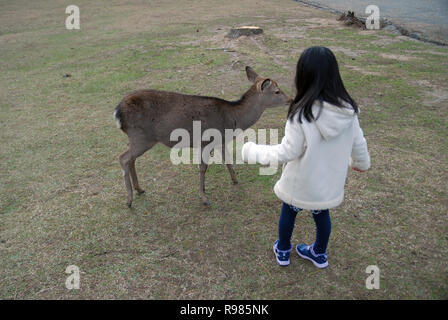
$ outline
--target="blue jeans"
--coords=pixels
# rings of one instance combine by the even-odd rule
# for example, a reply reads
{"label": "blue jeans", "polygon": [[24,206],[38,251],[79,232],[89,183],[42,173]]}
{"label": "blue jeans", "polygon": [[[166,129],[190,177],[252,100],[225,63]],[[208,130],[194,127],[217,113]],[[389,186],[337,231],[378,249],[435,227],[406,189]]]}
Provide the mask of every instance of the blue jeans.
{"label": "blue jeans", "polygon": [[[290,243],[296,217],[298,212],[303,211],[301,209],[285,203],[283,203],[282,209],[279,222],[279,242],[277,246],[278,250],[288,250],[292,248],[291,241]],[[331,231],[331,222],[328,208],[325,210],[312,210],[312,214],[316,227],[316,238],[313,249],[316,254],[326,253],[326,251]]]}

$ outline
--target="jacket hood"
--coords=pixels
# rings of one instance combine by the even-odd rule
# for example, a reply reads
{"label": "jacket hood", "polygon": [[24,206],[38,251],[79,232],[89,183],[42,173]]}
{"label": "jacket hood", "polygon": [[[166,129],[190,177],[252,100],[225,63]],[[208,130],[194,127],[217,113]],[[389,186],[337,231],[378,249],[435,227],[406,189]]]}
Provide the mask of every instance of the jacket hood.
{"label": "jacket hood", "polygon": [[328,140],[337,136],[346,129],[350,126],[352,126],[355,118],[355,113],[353,109],[349,104],[344,102],[343,105],[346,106],[342,108],[328,103],[324,101],[323,103],[317,102],[313,105],[313,114],[318,117],[315,123],[319,131],[325,140]]}

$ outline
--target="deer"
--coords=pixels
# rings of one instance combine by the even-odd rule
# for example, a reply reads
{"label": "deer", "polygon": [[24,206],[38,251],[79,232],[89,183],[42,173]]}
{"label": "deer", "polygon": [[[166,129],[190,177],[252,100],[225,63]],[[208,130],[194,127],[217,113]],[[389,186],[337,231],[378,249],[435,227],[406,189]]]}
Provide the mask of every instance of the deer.
{"label": "deer", "polygon": [[[138,195],[144,194],[144,190],[140,188],[135,167],[136,159],[150,149],[159,142],[170,148],[176,145],[177,141],[171,141],[170,135],[173,130],[180,128],[187,130],[192,138],[193,121],[201,121],[201,132],[211,128],[217,129],[223,136],[226,129],[240,129],[244,131],[257,122],[266,108],[283,106],[289,104],[291,100],[279,87],[277,83],[269,78],[260,77],[251,67],[247,66],[245,70],[248,80],[253,84],[238,100],[230,101],[214,97],[190,95],[174,92],[145,89],[132,92],[124,96],[116,108],[114,114],[117,125],[129,138],[128,149],[119,155],[119,161],[121,166],[127,193],[127,206],[131,208],[133,200],[133,186]],[[205,193],[205,176],[208,166],[207,161],[201,157],[199,168],[200,175],[199,192],[203,204],[210,205]],[[232,164],[226,164],[233,184],[238,183]],[[222,144],[222,154],[228,153],[227,146]],[[194,147],[195,143],[191,137],[188,147]],[[212,142],[200,142],[201,146]]]}

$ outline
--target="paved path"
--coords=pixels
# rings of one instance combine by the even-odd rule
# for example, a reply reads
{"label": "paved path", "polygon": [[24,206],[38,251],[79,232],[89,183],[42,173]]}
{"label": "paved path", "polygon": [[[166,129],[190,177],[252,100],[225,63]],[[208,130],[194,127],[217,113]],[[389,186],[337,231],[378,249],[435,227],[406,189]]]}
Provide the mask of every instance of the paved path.
{"label": "paved path", "polygon": [[448,44],[448,0],[310,0],[298,1],[301,2],[310,3],[342,11],[355,11],[356,16],[366,17],[365,9],[369,4],[377,5],[380,10],[380,16],[387,19],[424,38],[439,41]]}

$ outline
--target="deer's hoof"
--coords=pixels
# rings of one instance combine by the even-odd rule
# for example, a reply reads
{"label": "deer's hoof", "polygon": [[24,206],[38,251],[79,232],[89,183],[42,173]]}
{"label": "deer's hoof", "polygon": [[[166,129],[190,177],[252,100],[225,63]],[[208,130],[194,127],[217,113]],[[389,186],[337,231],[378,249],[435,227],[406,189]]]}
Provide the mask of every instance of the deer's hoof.
{"label": "deer's hoof", "polygon": [[132,201],[128,201],[127,204],[128,208],[131,208],[132,206]]}
{"label": "deer's hoof", "polygon": [[209,206],[210,205],[210,201],[208,200],[203,200],[202,202],[205,206]]}
{"label": "deer's hoof", "polygon": [[140,195],[144,194],[145,192],[145,190],[141,189],[139,190],[137,190],[137,194]]}
{"label": "deer's hoof", "polygon": [[238,181],[233,181],[232,183],[233,185],[237,185],[238,183]]}

